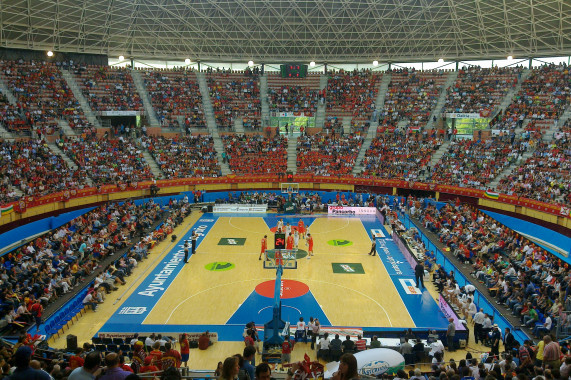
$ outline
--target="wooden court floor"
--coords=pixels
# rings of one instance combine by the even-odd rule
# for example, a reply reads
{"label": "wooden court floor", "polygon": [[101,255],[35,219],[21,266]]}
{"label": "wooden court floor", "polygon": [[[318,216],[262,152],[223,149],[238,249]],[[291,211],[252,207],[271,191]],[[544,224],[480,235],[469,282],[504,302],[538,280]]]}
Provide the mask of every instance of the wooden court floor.
{"label": "wooden court floor", "polygon": [[[392,283],[384,266],[378,256],[369,256],[370,240],[360,220],[355,218],[331,218],[323,217],[315,219],[311,226],[311,233],[314,237],[314,258],[298,260],[298,268],[294,270],[285,270],[283,278],[297,280],[306,283],[333,326],[378,326],[413,327],[414,323]],[[264,269],[258,258],[260,250],[260,241],[264,234],[271,236],[268,226],[260,217],[221,217],[199,246],[197,252],[176,278],[144,322],[148,324],[224,324],[258,283],[275,279],[275,270]],[[167,253],[173,245],[170,241],[163,241],[152,250],[148,259],[139,264],[125,286],[108,295],[106,302],[99,307],[97,312],[89,311],[72,325],[65,329],[61,337],[50,340],[50,347],[62,348],[66,346],[65,335],[70,334],[77,335],[79,344],[88,342],[99,330],[105,322]],[[242,342],[218,342],[206,351],[192,350],[190,364],[192,369],[211,369],[226,357],[242,351],[244,346]],[[332,262],[360,262],[365,270],[363,275],[332,274],[331,266]],[[234,262],[236,267],[229,271],[215,272],[204,270],[206,265],[215,261]],[[173,232],[178,236],[183,236],[202,215],[194,213]],[[305,352],[315,359],[315,352],[310,350],[309,344],[300,343],[293,352],[292,360],[301,360]],[[220,238],[247,238],[243,246],[218,246]],[[347,247],[331,246],[327,242],[332,239],[349,240],[354,243]],[[304,241],[300,239],[299,249],[307,249]],[[458,358],[464,355],[463,351],[458,351]]]}

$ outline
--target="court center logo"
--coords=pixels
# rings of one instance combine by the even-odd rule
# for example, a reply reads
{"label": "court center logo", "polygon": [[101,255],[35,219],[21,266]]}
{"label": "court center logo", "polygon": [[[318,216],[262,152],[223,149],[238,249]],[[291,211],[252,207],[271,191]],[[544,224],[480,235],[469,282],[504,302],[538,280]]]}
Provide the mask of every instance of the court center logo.
{"label": "court center logo", "polygon": [[347,247],[353,245],[353,242],[348,240],[341,240],[333,239],[335,240],[330,240],[327,242],[329,245],[343,247]]}
{"label": "court center logo", "polygon": [[225,238],[221,238],[218,244],[219,245],[227,245],[242,246],[245,244],[246,238],[227,238],[223,237]]}
{"label": "court center logo", "polygon": [[205,266],[205,269],[211,271],[225,271],[233,269],[235,266],[235,264],[227,262],[212,262],[214,263],[210,263]]}

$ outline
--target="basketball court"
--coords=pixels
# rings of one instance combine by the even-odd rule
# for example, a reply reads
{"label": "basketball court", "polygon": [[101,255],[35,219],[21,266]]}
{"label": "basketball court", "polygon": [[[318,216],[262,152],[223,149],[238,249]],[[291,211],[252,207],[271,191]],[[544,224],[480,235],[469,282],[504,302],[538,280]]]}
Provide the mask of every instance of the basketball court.
{"label": "basketball court", "polygon": [[[272,258],[273,238],[279,218],[295,227],[301,218],[309,228],[314,240],[314,256],[308,259],[306,241],[300,238],[298,251],[286,258],[286,267],[294,261],[296,268],[284,270],[281,283],[282,319],[293,324],[302,316],[307,321],[311,317],[318,318],[323,326],[368,328],[377,329],[414,327],[423,328],[445,328],[448,323],[428,291],[422,292],[415,287],[413,271],[376,217],[367,215],[351,216],[256,214],[220,214],[206,213],[193,223],[144,278],[99,330],[100,334],[158,333],[171,334],[208,331],[216,332],[220,341],[241,341],[244,325],[252,320],[260,326],[271,320],[276,269],[264,269],[264,260],[259,260],[262,236],[268,235],[269,256]],[[196,253],[184,264],[183,245],[194,228],[199,234]],[[377,241],[377,256],[369,256],[372,232],[385,236]]]}

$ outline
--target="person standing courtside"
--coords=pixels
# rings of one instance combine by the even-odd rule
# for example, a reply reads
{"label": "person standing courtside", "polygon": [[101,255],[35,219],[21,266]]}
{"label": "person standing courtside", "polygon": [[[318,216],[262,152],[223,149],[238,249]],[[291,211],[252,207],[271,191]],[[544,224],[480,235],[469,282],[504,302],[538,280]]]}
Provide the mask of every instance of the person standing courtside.
{"label": "person standing courtside", "polygon": [[196,250],[196,244],[198,236],[195,230],[194,229],[191,236],[192,250],[192,254],[195,254]]}
{"label": "person standing courtside", "polygon": [[184,245],[184,263],[186,263],[188,262],[189,246],[188,240],[185,240]]}
{"label": "person standing courtside", "polygon": [[261,250],[259,258],[260,261],[262,258],[262,254],[263,256],[266,252],[267,248],[267,235],[263,235],[265,236],[261,239]]}
{"label": "person standing courtside", "polygon": [[416,284],[417,288],[421,290],[425,289],[424,282],[423,283],[424,272],[424,268],[423,264],[419,262],[415,267],[415,274]]}
{"label": "person standing courtside", "polygon": [[375,256],[376,254],[376,238],[373,237],[371,249],[369,253],[369,255]]}

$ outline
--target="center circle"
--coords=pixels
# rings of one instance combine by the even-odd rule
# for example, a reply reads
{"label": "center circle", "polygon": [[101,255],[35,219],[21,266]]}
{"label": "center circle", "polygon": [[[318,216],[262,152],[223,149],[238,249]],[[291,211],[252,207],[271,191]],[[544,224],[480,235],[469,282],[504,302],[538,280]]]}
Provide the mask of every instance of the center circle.
{"label": "center circle", "polygon": [[[304,283],[294,280],[285,279],[281,281],[281,299],[286,299],[300,297],[308,293],[310,288]],[[271,281],[266,281],[257,285],[255,289],[256,293],[262,296],[270,298],[274,298],[275,280],[269,280]]]}
{"label": "center circle", "polygon": [[329,245],[341,247],[347,247],[353,245],[353,242],[348,240],[341,240],[333,239],[335,240],[330,240],[327,242]]}

